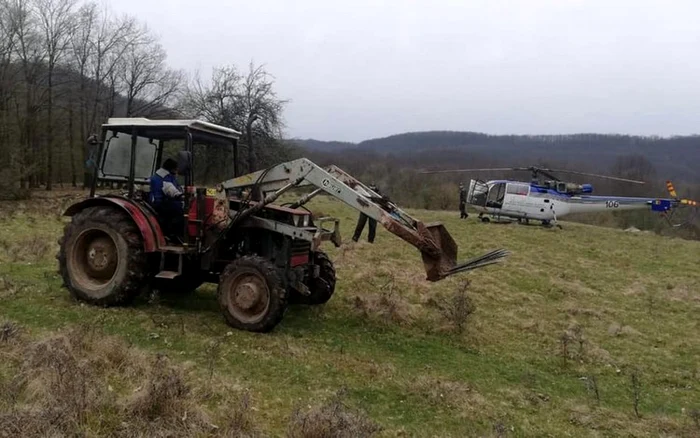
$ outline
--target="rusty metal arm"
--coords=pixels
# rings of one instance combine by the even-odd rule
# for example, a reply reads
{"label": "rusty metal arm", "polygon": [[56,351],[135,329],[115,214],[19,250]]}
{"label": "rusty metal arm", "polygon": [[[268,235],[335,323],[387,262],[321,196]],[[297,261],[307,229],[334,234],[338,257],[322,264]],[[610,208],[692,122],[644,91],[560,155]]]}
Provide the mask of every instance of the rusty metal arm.
{"label": "rusty metal arm", "polygon": [[[226,191],[236,189],[253,189],[270,194],[265,196],[263,202],[256,204],[255,211],[274,201],[283,193],[293,187],[314,186],[380,223],[386,229],[417,248],[422,254],[428,280],[436,281],[453,274],[497,262],[508,253],[503,250],[497,250],[466,263],[456,265],[457,245],[442,224],[436,223],[427,226],[400,209],[393,203],[372,190],[336,166],[330,166],[326,171],[306,158],[302,158],[229,180],[220,184],[219,191]],[[246,212],[242,216],[250,216],[254,211]],[[320,192],[315,190],[314,195]]]}

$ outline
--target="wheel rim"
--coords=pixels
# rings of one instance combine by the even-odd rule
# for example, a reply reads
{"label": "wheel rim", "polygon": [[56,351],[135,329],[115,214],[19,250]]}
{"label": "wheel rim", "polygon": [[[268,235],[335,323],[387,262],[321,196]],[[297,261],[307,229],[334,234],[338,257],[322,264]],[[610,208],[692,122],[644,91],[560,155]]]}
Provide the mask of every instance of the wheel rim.
{"label": "wheel rim", "polygon": [[69,257],[69,265],[73,279],[80,287],[90,290],[97,290],[105,286],[113,279],[116,272],[119,260],[118,250],[115,241],[107,232],[97,229],[90,229],[82,232],[76,239]]}
{"label": "wheel rim", "polygon": [[270,302],[270,290],[264,278],[260,275],[254,272],[245,271],[237,274],[227,283],[227,307],[230,313],[238,320],[244,323],[254,323],[263,319],[269,308]]}

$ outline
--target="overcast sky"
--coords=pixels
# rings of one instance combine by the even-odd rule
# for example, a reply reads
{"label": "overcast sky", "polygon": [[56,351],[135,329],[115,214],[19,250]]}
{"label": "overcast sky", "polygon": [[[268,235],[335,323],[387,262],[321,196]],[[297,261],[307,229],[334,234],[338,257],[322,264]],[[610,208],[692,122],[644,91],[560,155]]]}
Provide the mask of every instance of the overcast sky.
{"label": "overcast sky", "polygon": [[700,133],[700,1],[588,0],[379,1],[227,0],[110,0],[112,10],[136,15],[161,37],[172,66],[208,76],[213,66],[233,64],[245,67],[250,60],[265,64],[276,77],[279,95],[290,100],[285,115],[289,137],[355,141],[408,131],[431,130],[468,130],[495,133],[555,133],[594,132],[668,135]]}

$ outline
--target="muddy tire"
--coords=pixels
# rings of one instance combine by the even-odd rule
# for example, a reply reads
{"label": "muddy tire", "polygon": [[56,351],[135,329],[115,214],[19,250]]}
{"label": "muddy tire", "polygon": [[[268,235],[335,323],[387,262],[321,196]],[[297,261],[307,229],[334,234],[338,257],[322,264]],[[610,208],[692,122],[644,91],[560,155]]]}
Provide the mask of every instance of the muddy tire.
{"label": "muddy tire", "polygon": [[129,216],[119,210],[108,207],[90,207],[74,215],[70,224],[65,227],[63,236],[59,241],[60,248],[58,256],[59,269],[64,285],[75,299],[95,305],[106,306],[125,305],[132,301],[142,290],[147,271],[147,261],[144,253],[141,234]]}
{"label": "muddy tire", "polygon": [[277,268],[266,259],[255,256],[245,256],[229,264],[221,275],[218,290],[218,296],[220,307],[227,323],[231,326],[238,329],[255,332],[267,332],[272,330],[282,319],[287,308],[288,300],[288,295]]}
{"label": "muddy tire", "polygon": [[308,285],[311,295],[305,296],[294,290],[294,303],[310,305],[317,305],[324,304],[330,300],[334,292],[336,283],[336,274],[334,265],[326,253],[317,251],[314,255],[314,264],[319,266],[319,277],[311,279]]}

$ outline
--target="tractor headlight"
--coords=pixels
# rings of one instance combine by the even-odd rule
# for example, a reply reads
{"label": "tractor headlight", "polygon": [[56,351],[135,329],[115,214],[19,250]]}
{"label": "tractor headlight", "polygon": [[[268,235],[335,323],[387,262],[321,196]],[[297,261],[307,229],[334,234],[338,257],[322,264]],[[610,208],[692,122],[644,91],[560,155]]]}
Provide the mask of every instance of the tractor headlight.
{"label": "tractor headlight", "polygon": [[303,218],[302,224],[303,227],[307,227],[309,226],[310,216],[308,215],[304,215]]}

